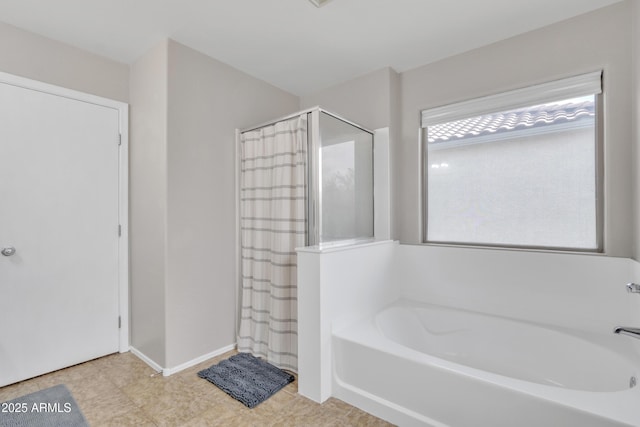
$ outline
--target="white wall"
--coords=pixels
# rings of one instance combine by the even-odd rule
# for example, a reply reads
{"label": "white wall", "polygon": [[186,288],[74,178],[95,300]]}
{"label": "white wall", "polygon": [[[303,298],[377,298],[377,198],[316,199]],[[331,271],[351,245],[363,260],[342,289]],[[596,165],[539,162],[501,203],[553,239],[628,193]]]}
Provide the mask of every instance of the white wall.
{"label": "white wall", "polygon": [[631,125],[629,114],[631,106],[631,35],[630,2],[623,2],[590,13],[406,72],[401,74],[402,134],[400,143],[392,145],[395,237],[403,242],[418,243],[421,238],[420,152],[418,143],[419,113],[423,109],[439,106],[600,69],[604,70],[605,194],[605,252],[612,256],[630,256],[632,247],[632,203],[633,199]]}
{"label": "white wall", "polygon": [[76,48],[4,23],[0,22],[0,71],[112,99],[126,102],[129,98],[128,88],[129,82],[129,66]]}

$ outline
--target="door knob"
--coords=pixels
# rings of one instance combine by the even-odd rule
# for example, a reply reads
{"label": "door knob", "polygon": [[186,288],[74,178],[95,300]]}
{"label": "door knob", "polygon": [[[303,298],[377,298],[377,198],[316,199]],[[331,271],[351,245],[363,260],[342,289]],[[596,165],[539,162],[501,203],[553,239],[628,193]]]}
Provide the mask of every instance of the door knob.
{"label": "door knob", "polygon": [[3,248],[0,252],[2,255],[8,257],[13,255],[16,253],[16,249],[13,247],[5,247],[7,248]]}

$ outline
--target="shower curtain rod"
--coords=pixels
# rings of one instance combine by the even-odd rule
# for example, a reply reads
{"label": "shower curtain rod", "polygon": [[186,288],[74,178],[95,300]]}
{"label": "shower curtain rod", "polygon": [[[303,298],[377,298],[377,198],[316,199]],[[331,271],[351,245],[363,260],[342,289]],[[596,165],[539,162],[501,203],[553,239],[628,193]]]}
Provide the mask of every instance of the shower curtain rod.
{"label": "shower curtain rod", "polygon": [[373,131],[340,116],[324,109],[319,106],[316,106],[311,108],[299,111],[295,113],[273,120],[254,126],[240,130],[239,133],[243,133],[260,129],[267,126],[273,125],[279,122],[297,117],[301,115],[310,113],[317,110],[318,111],[323,112],[337,119],[360,129],[372,135],[375,133]]}

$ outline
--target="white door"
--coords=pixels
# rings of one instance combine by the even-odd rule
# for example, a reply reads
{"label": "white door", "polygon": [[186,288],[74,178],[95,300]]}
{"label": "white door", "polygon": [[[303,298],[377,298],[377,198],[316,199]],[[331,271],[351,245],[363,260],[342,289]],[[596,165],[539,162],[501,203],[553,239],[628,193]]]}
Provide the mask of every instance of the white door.
{"label": "white door", "polygon": [[119,113],[116,109],[0,82],[0,248],[5,250],[0,257],[0,386],[12,383],[118,351],[119,347],[118,228],[118,157]]}

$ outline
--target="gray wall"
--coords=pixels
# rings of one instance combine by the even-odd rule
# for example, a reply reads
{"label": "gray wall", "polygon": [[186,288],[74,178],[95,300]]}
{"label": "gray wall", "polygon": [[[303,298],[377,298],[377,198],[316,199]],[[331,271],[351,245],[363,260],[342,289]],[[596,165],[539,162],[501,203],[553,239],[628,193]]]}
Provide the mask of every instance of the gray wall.
{"label": "gray wall", "polygon": [[32,33],[4,23],[0,22],[0,71],[72,89],[124,102],[128,101],[129,66]]}
{"label": "gray wall", "polygon": [[131,341],[131,345],[161,366],[166,366],[166,294],[166,260],[167,238],[166,226],[167,188],[167,111],[168,94],[167,87],[167,43],[161,43],[131,65],[130,86],[130,268]]}
{"label": "gray wall", "polygon": [[[316,93],[300,97],[300,108],[304,109],[319,105],[324,108],[371,130],[389,127],[389,142],[392,146],[400,140],[401,106],[401,75],[391,68],[387,67],[325,89]],[[392,211],[391,216],[391,235],[396,236],[394,219]],[[395,204],[397,195],[392,191],[391,196],[391,205]],[[390,178],[392,189],[395,178],[392,174]],[[390,156],[393,164],[395,152],[391,151]]]}
{"label": "gray wall", "polygon": [[172,367],[235,343],[235,257],[234,140],[235,130],[291,113],[299,109],[299,98],[172,41],[163,42],[129,66],[105,58],[0,22],[0,71],[130,103],[130,210],[131,338],[133,346],[162,367]]}
{"label": "gray wall", "polygon": [[166,318],[167,322],[167,355],[166,366],[173,367],[236,342],[234,322],[236,313],[235,290],[235,172],[234,165],[235,147],[234,134],[236,128],[243,128],[295,112],[298,108],[299,98],[245,74],[223,63],[173,41],[168,42],[168,127],[167,258]]}
{"label": "gray wall", "polygon": [[301,110],[319,105],[326,109],[369,129],[376,129],[390,126],[392,111],[392,98],[396,95],[398,76],[394,70],[388,67],[367,74],[310,95],[302,96],[300,100]]}
{"label": "gray wall", "polygon": [[640,164],[640,153],[636,152],[633,141],[640,145],[640,131],[634,130],[630,114],[633,99],[631,90],[632,76],[637,80],[638,72],[631,74],[632,58],[638,61],[638,45],[632,57],[632,15],[640,21],[637,2],[626,1],[581,16],[398,74],[390,68],[379,70],[301,98],[301,108],[319,105],[370,128],[391,126],[392,236],[406,243],[419,243],[421,239],[421,209],[420,154],[418,140],[419,118],[422,109],[443,105],[600,69],[604,69],[605,137],[605,252],[613,256],[640,256],[640,229],[640,208],[640,197],[636,197],[638,177],[635,173],[635,163]]}
{"label": "gray wall", "polygon": [[605,72],[606,216],[606,249],[609,255],[640,257],[640,202],[636,166],[640,164],[640,131],[637,123],[640,118],[640,43],[631,44],[632,28],[637,39],[640,8],[636,2],[629,1],[400,74],[388,67],[314,94],[298,98],[173,41],[160,44],[129,67],[0,22],[0,70],[101,96],[131,103],[131,210],[132,344],[163,367],[172,367],[234,343],[235,297],[235,267],[233,131],[318,104],[371,129],[391,126],[393,236],[409,243],[420,240],[420,178],[418,140],[419,110],[603,68]]}
{"label": "gray wall", "polygon": [[[171,368],[235,343],[235,204],[234,181],[235,129],[245,127],[296,111],[299,105],[298,98],[171,40],[161,43],[131,65],[130,74],[126,68],[125,97],[130,103],[130,205],[131,345],[161,367]],[[99,87],[89,89],[79,86],[74,88],[114,98],[124,98],[122,94]],[[52,83],[63,84],[50,78]]]}
{"label": "gray wall", "polygon": [[298,98],[185,46],[170,40],[157,46],[133,65],[131,72],[131,231],[132,346],[164,368],[172,368],[235,343],[236,290],[235,263],[235,130],[294,112],[298,107]]}
{"label": "gray wall", "polygon": [[632,54],[633,64],[632,73],[633,79],[632,83],[633,103],[632,114],[631,118],[633,129],[633,143],[634,153],[633,182],[635,186],[634,193],[634,205],[633,216],[634,220],[633,229],[634,233],[633,258],[640,261],[640,155],[640,2],[632,1]]}
{"label": "gray wall", "polygon": [[604,69],[605,111],[604,123],[605,141],[605,249],[609,256],[631,256],[633,219],[632,214],[634,188],[632,170],[632,129],[629,113],[631,106],[631,20],[630,13],[631,3],[623,2],[612,6],[428,65],[402,73],[402,138],[399,144],[392,145],[393,157],[395,236],[404,242],[418,243],[421,235],[420,198],[420,171],[418,135],[420,110],[600,69]]}

